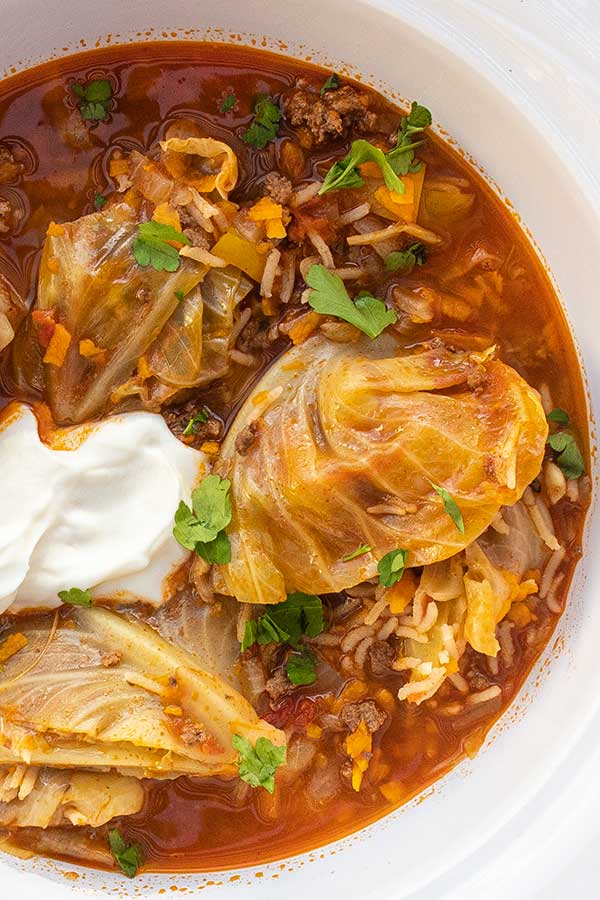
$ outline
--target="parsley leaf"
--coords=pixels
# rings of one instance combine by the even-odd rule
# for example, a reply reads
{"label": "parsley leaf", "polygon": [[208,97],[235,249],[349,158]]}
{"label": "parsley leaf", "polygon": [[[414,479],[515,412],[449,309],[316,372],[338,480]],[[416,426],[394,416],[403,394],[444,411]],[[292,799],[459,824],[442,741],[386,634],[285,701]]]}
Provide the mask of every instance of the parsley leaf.
{"label": "parsley leaf", "polygon": [[316,680],[316,670],[315,668],[316,658],[313,652],[308,647],[302,646],[298,651],[294,651],[288,658],[285,666],[285,670],[288,678],[291,683],[296,686],[313,684]]}
{"label": "parsley leaf", "polygon": [[274,141],[277,136],[281,115],[279,107],[266,95],[259,95],[255,104],[253,121],[249,127],[242,135],[242,140],[258,149],[263,149],[269,142]]}
{"label": "parsley leaf", "polygon": [[404,571],[408,550],[402,549],[397,549],[389,552],[382,557],[378,564],[377,569],[380,576],[380,583],[385,587],[390,587],[402,579]]}
{"label": "parsley leaf", "polygon": [[331,190],[359,187],[364,183],[363,179],[358,170],[358,166],[366,162],[375,162],[381,170],[385,183],[389,190],[402,194],[404,190],[404,185],[397,175],[394,168],[390,162],[389,155],[365,140],[357,140],[352,143],[349,153],[342,159],[333,164],[326,176],[318,194],[323,194]]}
{"label": "parsley leaf", "polygon": [[175,296],[179,302],[182,302],[185,296],[184,291],[179,289],[174,292]]}
{"label": "parsley leaf", "polygon": [[229,93],[224,99],[220,107],[220,112],[225,113],[233,109],[237,102],[237,98],[235,93]]}
{"label": "parsley leaf", "polygon": [[231,546],[229,538],[225,531],[220,531],[212,541],[206,542],[197,542],[195,549],[196,554],[210,564],[228,564],[231,560]]}
{"label": "parsley leaf", "polygon": [[457,529],[462,534],[466,533],[462,514],[456,502],[447,490],[440,486],[430,482],[431,486],[442,499],[445,512],[448,514],[454,523]]}
{"label": "parsley leaf", "polygon": [[94,197],[94,205],[97,210],[101,210],[105,206],[107,202],[107,198],[103,195],[101,193],[97,192]]}
{"label": "parsley leaf", "polygon": [[342,557],[343,561],[350,561],[354,559],[371,551],[372,547],[369,545],[364,544],[359,546],[356,550]]}
{"label": "parsley leaf", "polygon": [[385,258],[384,264],[387,271],[396,271],[401,270],[403,274],[409,274],[416,265],[422,266],[426,259],[427,253],[425,245],[420,242],[415,242],[404,250],[391,252]]}
{"label": "parsley leaf", "polygon": [[73,91],[80,99],[79,109],[83,120],[94,120],[101,121],[106,119],[109,113],[108,110],[113,97],[112,87],[109,81],[105,79],[94,79],[85,86],[78,82],[74,83],[72,87]]}
{"label": "parsley leaf", "polygon": [[183,245],[191,244],[189,238],[170,225],[153,221],[140,223],[137,236],[133,244],[133,251],[135,258],[139,265],[144,267],[150,265],[157,271],[163,271],[174,272],[178,270],[180,263],[179,250],[168,242],[173,241]]}
{"label": "parsley leaf", "polygon": [[421,162],[414,163],[414,149],[422,144],[422,141],[413,141],[413,136],[421,132],[432,123],[431,111],[414,101],[408,115],[402,119],[399,127],[396,147],[386,155],[389,163],[397,175],[404,175],[410,172],[418,171],[421,167]]}
{"label": "parsley leaf", "polygon": [[359,293],[354,301],[350,297],[340,277],[320,264],[314,264],[309,269],[306,280],[311,289],[308,302],[312,309],[319,313],[335,316],[357,327],[374,340],[386,327],[397,320],[396,312],[387,308],[383,301],[364,292]]}
{"label": "parsley leaf", "polygon": [[[195,433],[196,429],[195,426],[198,424],[203,424],[207,422],[209,417],[206,412],[200,411],[191,418],[188,422],[185,428],[182,432],[183,436],[189,436]],[[175,293],[178,294],[177,290]]]}
{"label": "parsley leaf", "polygon": [[84,607],[92,607],[92,597],[90,589],[83,590],[76,587],[66,590],[58,591],[58,596],[62,602],[66,604]]}
{"label": "parsley leaf", "polygon": [[268,792],[273,793],[275,785],[274,777],[276,769],[284,763],[286,758],[286,746],[277,747],[268,739],[264,737],[257,738],[254,748],[247,739],[235,734],[232,738],[232,745],[239,754],[238,764],[239,778],[255,788],[263,786]]}
{"label": "parsley leaf", "polygon": [[571,479],[578,479],[585,471],[585,464],[580,450],[574,437],[566,432],[558,432],[549,437],[547,441],[548,445],[559,454],[556,461],[566,478]]}
{"label": "parsley leaf", "polygon": [[320,90],[320,95],[323,96],[326,92],[335,90],[339,89],[340,85],[340,78],[336,73],[332,73],[326,80]]}
{"label": "parsley leaf", "polygon": [[174,516],[175,525],[172,533],[177,541],[187,549],[192,550],[208,562],[221,564],[229,562],[231,557],[230,542],[224,530],[231,520],[232,511],[229,493],[231,482],[214,474],[210,474],[204,478],[199,487],[192,492],[192,510],[182,500]]}
{"label": "parsley leaf", "polygon": [[137,874],[138,869],[142,863],[142,857],[141,848],[136,844],[128,845],[118,829],[114,828],[109,830],[108,835],[110,849],[113,857],[125,875],[132,878]]}
{"label": "parsley leaf", "polygon": [[570,420],[567,412],[561,408],[554,408],[546,417],[548,421],[554,422],[564,427],[568,426]]}
{"label": "parsley leaf", "polygon": [[242,647],[242,652],[254,644],[289,643],[293,646],[297,646],[303,634],[309,637],[315,637],[323,631],[324,623],[322,602],[320,597],[297,592],[288,595],[286,601],[270,606],[267,612],[257,619],[246,623]]}

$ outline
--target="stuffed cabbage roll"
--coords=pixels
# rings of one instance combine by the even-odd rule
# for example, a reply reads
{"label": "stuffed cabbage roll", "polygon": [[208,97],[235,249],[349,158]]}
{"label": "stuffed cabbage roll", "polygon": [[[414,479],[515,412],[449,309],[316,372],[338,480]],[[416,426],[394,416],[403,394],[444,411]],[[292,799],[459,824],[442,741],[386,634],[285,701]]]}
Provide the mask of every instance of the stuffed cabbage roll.
{"label": "stuffed cabbage roll", "polygon": [[0,771],[0,826],[11,827],[38,827],[43,828],[69,825],[99,827],[117,816],[134,814],[141,809],[144,799],[144,791],[141,783],[138,779],[113,773],[101,772],[62,770],[22,765],[18,765]]}
{"label": "stuffed cabbage roll", "polygon": [[250,704],[221,678],[203,671],[199,658],[169,643],[150,627],[101,607],[74,608],[62,617],[17,620],[11,635],[15,649],[0,674],[0,763],[110,770],[140,777],[171,777],[182,774],[230,777],[236,774],[237,753],[231,744],[234,733],[254,743],[259,736],[267,737],[274,745],[284,744],[284,734],[258,718]]}
{"label": "stuffed cabbage roll", "polygon": [[[227,372],[235,309],[253,285],[239,269],[209,251],[229,224],[214,200],[221,202],[237,181],[237,159],[229,146],[209,138],[173,138],[162,143],[161,157],[154,161],[133,151],[122,176],[128,189],[122,198],[117,192],[103,210],[63,224],[51,223],[47,232],[41,263],[36,304],[14,342],[12,361],[14,378],[22,387],[42,392],[58,425],[78,423],[107,414],[123,404],[157,410],[184,391],[220,377]],[[214,225],[213,216],[221,222],[220,230]]]}
{"label": "stuffed cabbage roll", "polygon": [[[323,593],[339,591],[377,575],[378,560],[397,548],[408,550],[407,566],[428,565],[455,555],[477,538],[493,520],[501,506],[514,504],[540,469],[548,428],[538,395],[513,369],[494,358],[494,347],[482,352],[453,351],[438,342],[400,353],[392,339],[339,345],[317,337],[283,355],[264,376],[239,412],[223,446],[219,463],[220,473],[232,480],[233,517],[230,529],[231,563],[216,570],[215,588],[244,602],[277,603],[292,591]],[[464,524],[460,531],[448,499],[458,505]],[[365,544],[368,550],[352,557]]]}

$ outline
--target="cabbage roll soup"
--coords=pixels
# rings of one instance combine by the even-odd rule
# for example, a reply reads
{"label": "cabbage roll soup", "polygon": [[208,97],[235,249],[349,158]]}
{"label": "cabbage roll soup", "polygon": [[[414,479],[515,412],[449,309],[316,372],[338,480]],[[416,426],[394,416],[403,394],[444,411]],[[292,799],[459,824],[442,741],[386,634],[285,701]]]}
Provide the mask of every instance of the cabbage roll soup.
{"label": "cabbage roll soup", "polygon": [[3,82],[0,96],[0,848],[19,855],[38,853],[122,872],[216,870],[279,859],[351,833],[409,800],[467,756],[473,757],[547,645],[566,602],[590,495],[588,432],[581,376],[569,332],[547,276],[510,211],[460,155],[435,136],[426,98],[412,98],[401,108],[341,74],[243,47],[173,42],[100,50],[57,60]]}

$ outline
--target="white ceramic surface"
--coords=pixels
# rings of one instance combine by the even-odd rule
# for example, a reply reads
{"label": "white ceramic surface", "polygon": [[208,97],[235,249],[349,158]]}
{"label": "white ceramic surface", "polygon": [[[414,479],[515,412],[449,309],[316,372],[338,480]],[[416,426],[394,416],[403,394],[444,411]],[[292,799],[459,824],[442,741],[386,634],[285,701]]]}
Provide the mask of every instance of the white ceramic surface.
{"label": "white ceramic surface", "polygon": [[[20,69],[85,43],[130,41],[141,31],[156,39],[164,31],[198,29],[192,36],[222,39],[232,31],[246,42],[266,35],[270,48],[285,40],[288,53],[338,68],[345,63],[379,89],[427,104],[438,122],[502,189],[522,217],[552,271],[580,347],[587,375],[591,410],[598,407],[600,395],[600,311],[596,299],[600,275],[600,185],[594,166],[600,134],[597,114],[599,26],[595,4],[575,0],[568,8],[551,0],[472,0],[376,0],[307,0],[279,5],[270,0],[160,0],[54,2],[52,11],[45,0],[1,0],[0,69]],[[159,890],[177,887],[225,898],[336,898],[410,898],[414,900],[492,900],[567,896],[553,891],[553,880],[583,844],[598,836],[596,805],[600,794],[600,677],[596,637],[600,632],[600,561],[588,552],[578,571],[557,635],[562,649],[549,653],[550,666],[536,668],[514,706],[474,762],[465,762],[433,790],[425,802],[411,804],[350,839],[288,862],[243,871],[209,876],[143,876],[130,883],[119,876],[80,870],[75,880],[64,878],[75,867],[38,860],[23,863],[2,857],[0,865],[3,892],[30,900],[42,894],[48,899],[106,894],[158,897]],[[586,549],[598,546],[600,523],[594,508],[586,535]]]}

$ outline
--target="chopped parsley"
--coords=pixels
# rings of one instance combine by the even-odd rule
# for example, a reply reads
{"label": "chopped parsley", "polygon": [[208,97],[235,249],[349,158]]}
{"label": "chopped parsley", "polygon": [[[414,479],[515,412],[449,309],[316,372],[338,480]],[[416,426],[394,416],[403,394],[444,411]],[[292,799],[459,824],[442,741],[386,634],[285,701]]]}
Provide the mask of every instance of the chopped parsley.
{"label": "chopped parsley", "polygon": [[180,264],[179,250],[170,241],[182,245],[190,244],[188,237],[170,225],[153,221],[149,221],[140,224],[138,228],[138,235],[133,242],[133,250],[134,256],[139,265],[143,267],[150,265],[157,271],[176,272]]}
{"label": "chopped parsley", "polygon": [[241,648],[242,652],[255,644],[287,643],[297,648],[303,635],[312,638],[320,634],[324,627],[323,607],[320,596],[296,592],[288,595],[286,601],[269,606],[268,611],[258,618],[247,621]]}
{"label": "chopped parsley", "polygon": [[570,421],[569,416],[567,412],[561,408],[554,408],[546,417],[548,421],[556,423],[563,427],[567,427]]}
{"label": "chopped parsley", "polygon": [[107,202],[107,198],[99,192],[96,192],[94,198],[94,205],[97,210],[103,209]]}
{"label": "chopped parsley", "polygon": [[179,289],[180,290],[175,290],[174,294],[176,298],[179,302],[182,302],[185,296],[184,291]]}
{"label": "chopped parsley", "polygon": [[242,140],[258,149],[263,149],[269,142],[274,141],[277,135],[281,117],[281,111],[271,98],[265,95],[259,95],[256,101],[254,109],[254,119],[248,128],[242,135]]}
{"label": "chopped parsley", "polygon": [[365,140],[354,141],[348,154],[342,159],[334,163],[328,172],[319,193],[323,194],[331,190],[361,187],[364,181],[357,167],[366,162],[374,162],[379,166],[386,186],[389,190],[400,194],[404,194],[404,185],[398,176],[418,171],[421,166],[421,162],[415,162],[414,151],[423,141],[413,141],[413,136],[423,131],[431,122],[431,113],[424,107],[413,101],[410,113],[401,120],[396,147],[387,153]]}
{"label": "chopped parsley", "polygon": [[413,141],[413,136],[424,131],[432,122],[432,116],[428,109],[414,101],[409,114],[401,120],[396,147],[387,154],[388,161],[397,175],[405,175],[411,172],[419,171],[422,163],[414,161],[414,149],[424,142],[421,141]]}
{"label": "chopped parsley", "polygon": [[405,569],[406,559],[408,555],[408,550],[402,549],[397,549],[389,552],[382,557],[378,564],[377,569],[380,576],[380,584],[385,587],[390,587],[401,580]]}
{"label": "chopped parsley", "polygon": [[323,96],[326,92],[330,91],[334,91],[340,88],[340,78],[336,73],[332,73],[326,80],[320,90],[320,95]]}
{"label": "chopped parsley", "polygon": [[286,746],[276,746],[267,738],[258,736],[254,748],[248,739],[236,734],[232,738],[232,746],[239,752],[238,765],[239,777],[254,788],[261,787],[265,788],[269,793],[273,793],[275,785],[275,773],[278,767],[285,763],[286,755]]}
{"label": "chopped parsley", "polygon": [[458,530],[461,534],[465,534],[465,528],[462,514],[456,502],[447,490],[440,486],[430,482],[431,486],[442,499],[445,512],[449,515]]}
{"label": "chopped parsley", "polygon": [[92,607],[92,598],[91,591],[88,589],[83,590],[77,587],[73,587],[68,590],[63,590],[58,592],[59,599],[64,603],[70,605],[85,607]]}
{"label": "chopped parsley", "polygon": [[558,454],[556,461],[566,478],[571,480],[579,478],[585,471],[585,465],[584,460],[575,438],[569,433],[560,431],[550,436],[547,441],[548,445]]}
{"label": "chopped parsley", "polygon": [[72,86],[73,91],[80,100],[79,107],[80,114],[84,120],[104,121],[108,116],[109,112],[109,107],[113,97],[112,87],[110,81],[103,79],[95,79],[84,85],[76,81]]}
{"label": "chopped parsley", "polygon": [[188,422],[183,432],[183,436],[189,436],[195,433],[196,429],[196,425],[203,424],[207,422],[209,417],[206,412],[200,411],[193,416]]}
{"label": "chopped parsley", "polygon": [[359,548],[346,555],[342,557],[343,561],[350,561],[360,556],[370,552],[373,548],[369,545],[364,544],[357,547]]}
{"label": "chopped parsley", "polygon": [[394,272],[399,271],[403,274],[408,274],[413,270],[416,265],[421,266],[425,263],[427,254],[426,246],[420,242],[415,242],[404,250],[400,251],[394,251],[388,254],[384,260],[385,270]]}
{"label": "chopped parsley", "polygon": [[229,93],[224,99],[220,106],[220,112],[225,113],[233,109],[237,102],[237,98],[235,93]]}
{"label": "chopped parsley", "polygon": [[210,474],[204,478],[199,487],[192,492],[192,510],[182,500],[175,514],[174,537],[184,548],[195,551],[198,556],[210,563],[225,564],[231,561],[231,551],[229,539],[224,530],[231,521],[232,509],[229,494],[231,482],[214,474]]}
{"label": "chopped parsley", "polygon": [[360,292],[354,301],[350,297],[340,277],[320,264],[314,264],[309,269],[306,280],[311,289],[307,303],[318,313],[334,316],[352,324],[373,339],[379,335],[389,325],[397,321],[396,312],[387,308],[383,301],[365,292]]}
{"label": "chopped parsley", "polygon": [[285,667],[286,674],[289,680],[293,685],[297,686],[313,684],[317,678],[315,665],[316,661],[315,655],[309,647],[303,646],[297,651],[293,651],[288,658]]}
{"label": "chopped parsley", "polygon": [[118,829],[114,828],[109,830],[108,835],[110,849],[114,859],[124,874],[133,879],[142,863],[142,855],[141,848],[136,844],[127,844],[121,833]]}

